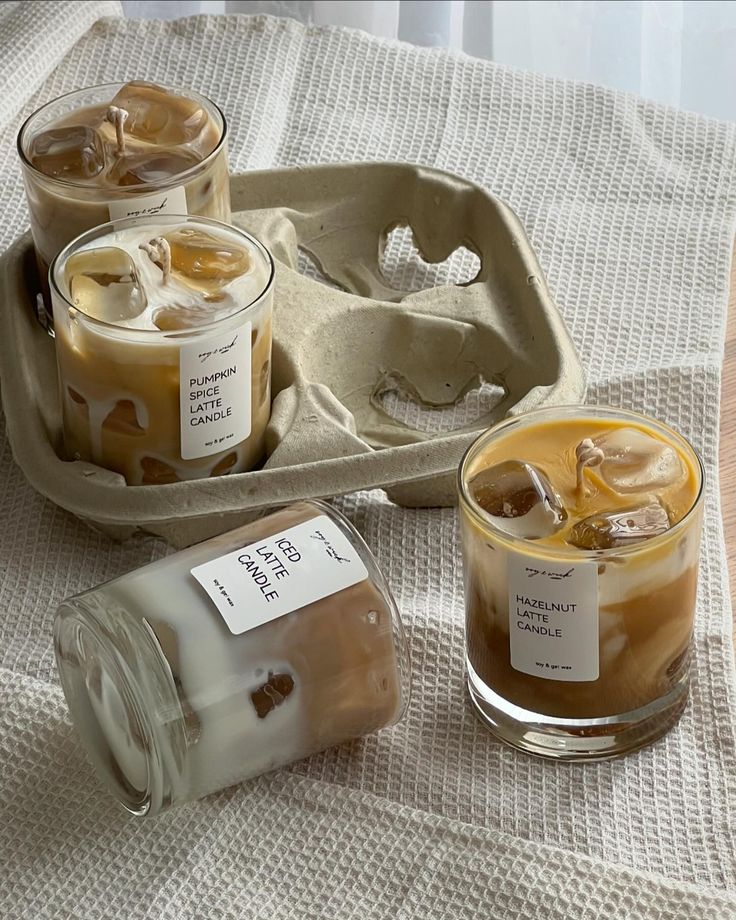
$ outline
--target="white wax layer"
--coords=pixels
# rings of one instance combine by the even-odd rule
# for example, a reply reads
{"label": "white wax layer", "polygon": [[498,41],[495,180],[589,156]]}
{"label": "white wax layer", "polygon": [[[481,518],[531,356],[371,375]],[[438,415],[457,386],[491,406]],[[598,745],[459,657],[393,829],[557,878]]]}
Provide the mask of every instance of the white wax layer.
{"label": "white wax layer", "polygon": [[[270,276],[270,265],[261,251],[246,238],[229,228],[202,224],[173,223],[116,230],[81,247],[78,252],[92,251],[99,248],[112,247],[124,250],[132,259],[142,289],[147,299],[147,307],[137,316],[128,320],[116,320],[115,325],[127,328],[157,330],[154,320],[155,311],[163,307],[180,306],[184,308],[202,307],[206,303],[202,292],[190,286],[173,272],[167,282],[163,283],[161,270],[139,246],[155,238],[179,229],[198,228],[221,239],[227,244],[246,250],[249,255],[249,268],[245,273],[233,279],[219,289],[224,299],[207,305],[213,323],[252,303],[264,292]],[[63,293],[71,301],[68,285],[63,281]],[[58,277],[65,278],[65,265],[62,265]]]}

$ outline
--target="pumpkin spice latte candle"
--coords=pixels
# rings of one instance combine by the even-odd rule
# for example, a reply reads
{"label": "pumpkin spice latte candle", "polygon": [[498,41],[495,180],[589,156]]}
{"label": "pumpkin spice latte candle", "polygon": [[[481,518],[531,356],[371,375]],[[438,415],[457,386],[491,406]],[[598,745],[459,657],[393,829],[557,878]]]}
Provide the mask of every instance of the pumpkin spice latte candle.
{"label": "pumpkin spice latte candle", "polygon": [[271,324],[274,268],[270,254],[257,240],[239,229],[199,217],[155,217],[122,220],[93,229],[72,242],[53,260],[51,282],[66,459],[87,461],[123,475],[129,485],[159,485],[250,470],[261,461],[265,448],[265,431],[270,415]]}

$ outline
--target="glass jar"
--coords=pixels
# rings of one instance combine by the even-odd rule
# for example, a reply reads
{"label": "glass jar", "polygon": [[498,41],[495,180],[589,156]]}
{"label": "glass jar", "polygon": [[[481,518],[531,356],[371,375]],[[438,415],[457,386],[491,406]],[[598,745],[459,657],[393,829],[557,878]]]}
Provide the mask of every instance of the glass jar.
{"label": "glass jar", "polygon": [[[161,484],[246,471],[261,462],[265,449],[265,430],[270,417],[271,349],[274,263],[270,254],[258,240],[238,228],[200,217],[159,216],[115,221],[90,230],[67,245],[51,264],[51,283],[66,458],[91,462],[123,475],[129,485]],[[220,286],[217,276],[219,260],[207,278],[163,283],[160,269],[139,252],[138,240],[162,234],[169,237],[184,233],[206,234],[245,254],[251,265],[247,273]],[[121,297],[107,292],[128,287],[149,293],[140,316],[119,318]],[[139,282],[107,283],[119,259],[129,261],[130,272],[150,270]],[[101,268],[71,261],[80,256],[97,258],[102,253]],[[72,294],[75,263],[84,282],[80,295]],[[202,270],[199,250],[184,258]],[[161,306],[153,309],[154,294]],[[187,305],[176,306],[178,297]]]}
{"label": "glass jar", "polygon": [[408,648],[396,604],[371,552],[352,525],[335,509],[319,500],[295,504],[248,525],[189,548],[63,602],[55,621],[55,649],[60,677],[74,723],[102,781],[133,815],[154,815],[169,806],[191,800],[399,721],[407,708],[410,689]]}
{"label": "glass jar", "polygon": [[[77,175],[79,171],[58,169],[59,175],[48,175],[33,165],[33,143],[42,133],[78,122],[82,124],[103,119],[102,113],[123,89],[132,84],[110,83],[73,91],[49,102],[28,117],[19,131],[17,144],[27,196],[31,227],[38,264],[41,289],[48,304],[48,270],[53,259],[68,242],[93,227],[130,216],[173,214],[196,214],[227,222],[231,220],[227,143],[227,125],[223,113],[213,101],[192,90],[166,86],[159,87],[162,91],[198,105],[206,116],[204,128],[207,145],[199,150],[192,141],[174,144],[163,132],[160,142],[144,140],[146,155],[157,156],[149,181],[138,182],[129,172],[113,182],[108,167],[89,177]],[[164,95],[153,102],[160,105]],[[164,160],[173,151],[176,157]],[[107,131],[113,130],[103,120]]]}
{"label": "glass jar", "polygon": [[651,418],[618,408],[565,406],[536,411],[505,420],[476,439],[461,462],[458,481],[465,584],[467,669],[470,698],[483,723],[502,740],[527,752],[559,759],[578,760],[608,758],[640,747],[663,735],[679,717],[687,701],[691,639],[695,611],[703,499],[703,466],[694,448],[678,432]]}

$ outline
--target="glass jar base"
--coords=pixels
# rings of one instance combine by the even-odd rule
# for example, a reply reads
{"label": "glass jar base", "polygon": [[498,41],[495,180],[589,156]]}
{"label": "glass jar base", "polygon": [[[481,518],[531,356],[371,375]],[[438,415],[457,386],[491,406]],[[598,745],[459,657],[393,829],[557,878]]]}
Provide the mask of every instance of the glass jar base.
{"label": "glass jar base", "polygon": [[678,721],[687,703],[689,682],[686,676],[664,696],[644,707],[611,717],[588,719],[564,719],[551,717],[525,710],[505,700],[489,688],[469,668],[468,687],[471,703],[480,720],[499,740],[526,753],[549,759],[575,762],[604,760],[625,755],[650,744],[665,735]]}
{"label": "glass jar base", "polygon": [[172,718],[157,730],[149,716],[146,705],[147,694],[152,694],[164,711],[172,715],[177,711],[178,699],[172,676],[149,630],[113,603],[101,604],[92,591],[75,599],[76,604],[62,603],[54,625],[55,649],[60,680],[75,725],[99,778],[127,812],[135,816],[155,815],[170,803],[181,782],[181,752],[185,743],[178,720]]}

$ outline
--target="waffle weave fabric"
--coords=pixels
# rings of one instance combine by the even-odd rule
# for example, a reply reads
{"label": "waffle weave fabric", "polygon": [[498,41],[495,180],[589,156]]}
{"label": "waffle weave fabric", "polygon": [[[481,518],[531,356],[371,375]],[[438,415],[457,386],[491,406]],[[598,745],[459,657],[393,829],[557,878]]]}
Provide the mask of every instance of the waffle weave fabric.
{"label": "waffle weave fabric", "polygon": [[[520,72],[444,51],[419,49],[345,29],[309,28],[285,19],[221,16],[164,23],[123,20],[116,2],[5,3],[0,10],[0,171],[4,208],[0,245],[7,246],[29,223],[14,146],[18,126],[41,103],[77,87],[136,77],[195,87],[216,99],[229,117],[231,171],[329,161],[390,159],[423,163],[462,174],[505,199],[520,214],[588,371],[590,400],[645,410],[680,428],[702,452],[709,477],[691,703],[677,728],[654,747],[616,762],[563,766],[531,759],[501,746],[476,722],[464,698],[463,605],[455,510],[396,508],[378,493],[358,493],[339,502],[373,548],[402,609],[413,655],[414,693],[409,713],[400,725],[147,822],[126,818],[99,787],[71,728],[53,664],[50,624],[61,599],[159,557],[169,550],[151,537],[115,544],[44,500],[27,486],[4,439],[0,448],[0,916],[9,920],[257,918],[582,918],[733,918],[736,914],[736,695],[729,595],[717,487],[718,402],[732,240],[736,215],[736,128],[603,89]],[[394,245],[389,270],[406,273],[404,249]]]}

